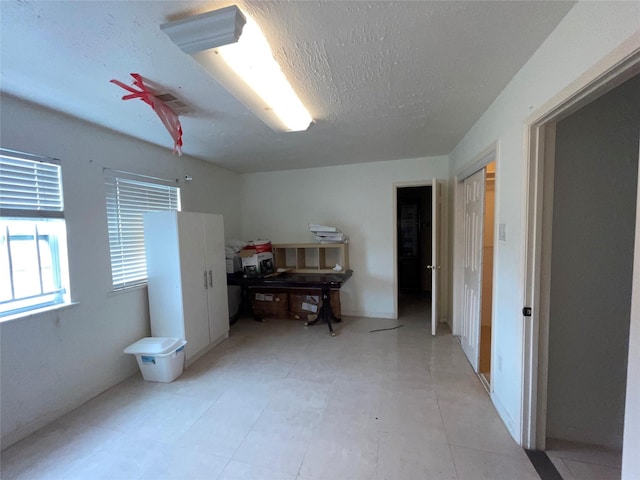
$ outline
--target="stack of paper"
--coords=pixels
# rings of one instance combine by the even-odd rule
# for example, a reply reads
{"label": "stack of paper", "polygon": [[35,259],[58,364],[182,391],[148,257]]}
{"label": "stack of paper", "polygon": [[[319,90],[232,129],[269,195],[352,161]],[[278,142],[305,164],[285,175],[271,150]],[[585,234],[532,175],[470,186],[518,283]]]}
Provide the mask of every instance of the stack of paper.
{"label": "stack of paper", "polygon": [[340,231],[337,227],[314,224],[309,224],[309,230],[315,234],[315,238],[317,242],[324,243],[348,243],[349,239],[344,233]]}

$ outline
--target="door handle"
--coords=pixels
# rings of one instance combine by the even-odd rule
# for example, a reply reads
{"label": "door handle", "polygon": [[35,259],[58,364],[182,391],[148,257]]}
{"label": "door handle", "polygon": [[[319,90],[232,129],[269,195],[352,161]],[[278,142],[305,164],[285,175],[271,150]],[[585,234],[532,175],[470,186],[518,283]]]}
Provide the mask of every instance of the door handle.
{"label": "door handle", "polygon": [[212,277],[212,270],[209,270],[209,287],[213,288]]}
{"label": "door handle", "polygon": [[441,267],[439,265],[437,266],[432,265],[428,265],[427,264],[426,269],[432,270],[436,269],[434,270],[440,270]]}
{"label": "door handle", "polygon": [[205,269],[204,274],[204,286],[206,290],[208,288],[207,279],[207,273]]}

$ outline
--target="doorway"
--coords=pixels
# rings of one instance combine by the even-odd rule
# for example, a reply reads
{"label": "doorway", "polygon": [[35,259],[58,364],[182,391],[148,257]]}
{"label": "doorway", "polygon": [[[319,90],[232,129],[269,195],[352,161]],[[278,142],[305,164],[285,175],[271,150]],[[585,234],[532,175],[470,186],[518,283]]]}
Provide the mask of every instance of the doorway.
{"label": "doorway", "polygon": [[482,267],[480,316],[480,344],[478,373],[486,388],[490,389],[491,377],[491,362],[493,294],[493,289],[495,222],[495,175],[496,169],[495,160],[486,165],[483,222]]}
{"label": "doorway", "polygon": [[[604,66],[593,67],[591,83],[581,83],[561,102],[529,123],[528,210],[525,303],[524,334],[523,434],[522,443],[525,448],[547,449],[547,440],[558,436],[607,447],[623,446],[622,428],[625,424],[625,396],[633,398],[632,382],[633,355],[628,356],[630,323],[635,321],[630,309],[632,297],[633,249],[639,219],[636,218],[640,109],[640,50]],[[564,396],[562,389],[580,392],[566,418],[559,418]],[[625,458],[632,459],[632,453],[625,448]],[[617,106],[609,103],[619,95]],[[575,354],[566,358],[571,348]],[[634,424],[627,418],[627,427]]]}
{"label": "doorway", "polygon": [[555,124],[555,152],[553,162],[553,198],[547,200],[553,211],[551,230],[550,259],[546,418],[546,450],[561,442],[579,443],[620,452],[622,448],[625,402],[636,211],[640,117],[640,74],[607,93]]}
{"label": "doorway", "polygon": [[409,186],[396,188],[397,248],[396,257],[398,272],[398,304],[400,313],[421,304],[425,306],[430,304],[432,288],[430,271],[426,267],[431,263],[432,213],[432,186]]}
{"label": "doorway", "polygon": [[461,346],[474,371],[478,374],[486,389],[490,392],[492,344],[493,290],[495,220],[496,176],[496,148],[492,146],[480,156],[478,161],[472,164],[473,168],[457,176],[462,179],[457,183],[456,194],[456,230],[461,233],[454,238],[454,297],[454,305],[460,319],[459,327],[454,330],[454,334],[459,336]]}

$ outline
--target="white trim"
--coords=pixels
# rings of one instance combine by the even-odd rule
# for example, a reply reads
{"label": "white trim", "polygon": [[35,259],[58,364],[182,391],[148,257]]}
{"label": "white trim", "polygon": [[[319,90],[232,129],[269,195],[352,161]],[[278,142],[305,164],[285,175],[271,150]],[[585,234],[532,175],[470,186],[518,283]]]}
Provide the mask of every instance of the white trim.
{"label": "white trim", "polygon": [[53,411],[40,416],[28,423],[22,424],[14,430],[2,436],[0,448],[4,450],[14,444],[58,419],[114,386],[134,376],[141,376],[135,361],[132,356],[128,363],[126,372],[127,377],[124,379],[117,375],[110,376],[108,380],[101,382],[93,388],[76,398],[68,404]]}
{"label": "white trim", "polygon": [[546,392],[548,317],[548,302],[543,291],[549,290],[548,267],[543,264],[545,240],[550,238],[549,213],[545,217],[543,201],[548,202],[551,194],[549,183],[549,172],[545,173],[545,169],[552,165],[553,151],[548,150],[545,136],[552,133],[546,128],[629,79],[640,71],[640,31],[629,38],[540,108],[526,120],[524,128],[524,153],[525,163],[523,183],[524,194],[523,205],[523,237],[526,245],[522,250],[521,264],[524,274],[524,306],[532,306],[532,315],[528,320],[524,319],[521,398],[522,411],[520,444],[525,448],[543,449],[545,440]]}
{"label": "white trim", "polygon": [[397,223],[398,222],[397,215],[397,202],[398,188],[402,188],[403,185],[398,186],[395,182],[392,186],[392,244],[393,266],[393,310],[391,318],[396,319],[398,318],[398,270],[397,247],[398,244],[397,233],[398,228]]}
{"label": "white trim", "polygon": [[103,177],[114,177],[131,180],[164,185],[169,186],[175,186],[179,183],[179,179],[172,180],[158,177],[141,174],[128,171],[107,168],[103,168]]}
{"label": "white trim", "polygon": [[433,184],[433,179],[427,179],[429,180],[411,181],[393,182],[394,191],[397,191],[397,188],[416,187],[428,186],[432,186]]}
{"label": "white trim", "polygon": [[[496,141],[485,148],[463,167],[459,169],[454,178],[453,232],[452,283],[452,293],[453,297],[451,303],[452,311],[450,317],[451,330],[453,335],[460,335],[460,312],[462,308],[460,302],[463,286],[463,272],[460,261],[464,254],[463,236],[464,229],[463,206],[463,183],[465,179],[476,173],[494,160],[496,164],[496,173],[494,211],[494,258],[494,272],[497,272],[498,262],[497,252],[498,248],[498,236],[499,202],[500,164],[499,160],[500,142]],[[494,276],[494,280],[492,288],[492,325],[494,322],[496,307],[495,303],[497,283]],[[494,341],[494,329],[492,329],[492,346]],[[492,347],[492,365],[494,360]]]}
{"label": "white trim", "polygon": [[452,299],[451,303],[452,307],[451,318],[451,328],[453,336],[460,336],[461,332],[461,324],[459,320],[462,309],[461,301],[462,297],[463,279],[463,274],[462,259],[464,255],[464,250],[463,237],[456,233],[464,231],[463,205],[464,199],[463,181],[457,175],[454,179],[454,186],[453,236],[452,277]]}
{"label": "white trim", "polygon": [[636,74],[640,72],[640,67],[638,55],[640,54],[640,31],[638,31],[589,69],[582,75],[532,113],[525,121],[525,132],[534,127],[551,120],[558,120],[569,115],[594,99],[619,85]]}
{"label": "white trim", "polygon": [[509,414],[507,410],[501,402],[499,397],[493,393],[493,389],[490,397],[498,414],[504,422],[506,427],[509,432],[513,432],[513,421]]}
{"label": "white trim", "polygon": [[499,141],[496,141],[485,148],[468,163],[457,171],[455,175],[458,182],[462,182],[467,178],[479,171],[494,160],[496,160],[496,168],[497,166],[497,158],[499,150]]}
{"label": "white trim", "polygon": [[[393,197],[392,202],[392,220],[393,242],[394,269],[393,286],[394,295],[393,300],[393,319],[398,319],[398,269],[397,246],[398,242],[397,235],[398,226],[397,211],[397,197],[399,188],[416,187],[433,187],[433,179],[428,180],[394,182],[392,186]],[[378,317],[382,319],[387,317]]]}
{"label": "white trim", "polygon": [[365,310],[341,310],[342,317],[352,317],[373,318],[389,320],[397,320],[397,313],[394,317],[394,314],[389,312],[381,312]]}
{"label": "white trim", "polygon": [[56,312],[68,309],[79,305],[79,302],[75,302],[71,302],[63,303],[44,307],[26,311],[2,317],[0,317],[0,323],[13,322],[11,321],[21,320],[35,316],[41,315],[52,312]]}

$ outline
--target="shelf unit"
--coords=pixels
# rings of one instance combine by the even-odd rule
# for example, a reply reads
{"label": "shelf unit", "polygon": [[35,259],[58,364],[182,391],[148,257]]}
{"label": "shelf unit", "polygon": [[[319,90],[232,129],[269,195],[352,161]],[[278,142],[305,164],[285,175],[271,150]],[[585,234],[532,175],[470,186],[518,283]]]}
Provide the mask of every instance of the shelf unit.
{"label": "shelf unit", "polygon": [[340,243],[330,244],[308,243],[291,243],[289,244],[273,244],[272,246],[274,255],[275,267],[280,268],[288,269],[295,273],[335,273],[333,269],[337,263],[342,266],[341,273],[349,269],[348,244]]}

